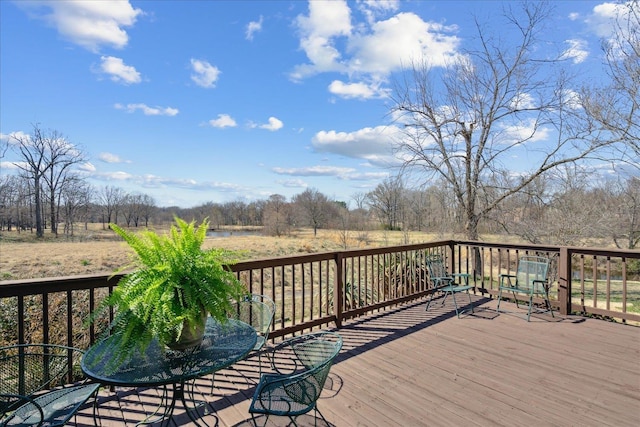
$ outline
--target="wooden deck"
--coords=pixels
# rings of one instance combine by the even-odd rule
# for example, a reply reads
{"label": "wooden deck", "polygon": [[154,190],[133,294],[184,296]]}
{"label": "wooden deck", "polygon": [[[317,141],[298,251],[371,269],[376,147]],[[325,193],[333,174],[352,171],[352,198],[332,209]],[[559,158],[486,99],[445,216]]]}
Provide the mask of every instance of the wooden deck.
{"label": "wooden deck", "polygon": [[[495,301],[477,297],[475,301],[476,313],[457,318],[449,305],[433,304],[426,313],[424,302],[410,304],[350,322],[338,331],[344,338],[343,350],[336,360],[318,406],[331,426],[614,426],[640,426],[640,328],[593,319],[536,315],[529,323],[520,315],[495,313]],[[248,410],[253,388],[251,381],[257,379],[257,357],[236,365],[237,370],[227,370],[217,373],[214,394],[210,395],[211,377],[198,380],[196,397],[209,402],[199,412],[216,410],[220,426],[253,426]],[[159,403],[158,390],[117,389],[116,394],[102,389],[99,399],[99,417],[103,426],[133,426]],[[86,408],[75,420],[78,426],[93,425],[90,408]],[[181,405],[174,414],[175,426],[191,425]],[[300,425],[313,425],[315,420],[313,412],[299,418]],[[271,416],[268,426],[286,425],[286,419]],[[215,417],[209,413],[201,419],[211,425],[217,424]],[[514,305],[502,303],[500,309],[516,310]],[[318,426],[326,425],[319,419]]]}

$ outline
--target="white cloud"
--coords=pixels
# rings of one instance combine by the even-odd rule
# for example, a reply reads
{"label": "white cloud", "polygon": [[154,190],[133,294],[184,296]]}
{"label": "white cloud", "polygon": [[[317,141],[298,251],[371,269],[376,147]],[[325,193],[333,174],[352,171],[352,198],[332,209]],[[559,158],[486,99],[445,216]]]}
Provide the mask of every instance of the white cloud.
{"label": "white cloud", "polygon": [[500,141],[504,141],[505,143],[510,144],[517,142],[525,143],[526,142],[533,142],[546,141],[551,133],[549,128],[543,127],[538,127],[534,119],[530,119],[529,121],[523,121],[517,125],[511,125],[509,126],[505,125],[501,126],[501,130],[497,135]]}
{"label": "white cloud", "polygon": [[382,12],[396,11],[397,2],[360,2],[359,5],[369,11],[369,22],[352,25],[350,10],[345,2],[320,2],[310,1],[309,16],[299,16],[296,22],[300,32],[300,47],[306,53],[309,63],[297,65],[289,76],[296,81],[314,74],[325,72],[341,72],[351,76],[366,75],[373,81],[382,81],[390,73],[416,60],[428,56],[431,66],[444,66],[451,59],[457,57],[460,40],[455,34],[459,28],[434,22],[427,22],[414,13],[399,13],[385,20],[377,20],[371,18]]}
{"label": "white cloud", "polygon": [[268,122],[267,124],[259,125],[258,127],[262,129],[265,129],[271,131],[276,131],[282,128],[283,126],[283,122],[275,117],[269,117]]}
{"label": "white cloud", "polygon": [[640,14],[633,8],[637,8],[637,3],[630,1],[616,3],[608,2],[597,5],[593,8],[593,12],[585,21],[589,26],[593,32],[608,43],[609,47],[613,49],[611,53],[615,56],[622,54],[623,45],[627,43],[625,41],[621,46],[620,41],[637,40],[637,33],[640,26]]}
{"label": "white cloud", "polygon": [[605,2],[594,7],[591,14],[587,17],[586,21],[597,36],[605,38],[610,37],[613,31],[613,26],[615,18],[618,15],[620,6],[618,4],[610,2]]}
{"label": "white cloud", "polygon": [[[276,167],[271,170],[275,173],[281,175],[313,177],[323,176],[324,177],[336,177],[343,180],[356,181],[366,181],[383,179],[389,176],[389,172],[368,172],[362,173],[353,168],[330,166],[319,166],[315,166],[296,168],[288,168]],[[307,184],[300,180],[296,179],[297,180],[281,181],[279,183],[286,186],[306,188]]]}
{"label": "white cloud", "polygon": [[312,139],[312,146],[319,152],[329,152],[353,158],[365,159],[374,164],[382,166],[388,166],[396,162],[392,149],[394,140],[401,136],[400,131],[396,126],[379,126],[374,128],[367,127],[354,132],[319,131]]}
{"label": "white cloud", "polygon": [[365,99],[378,98],[382,98],[388,96],[388,90],[380,89],[379,84],[355,83],[346,83],[339,80],[334,80],[329,86],[329,92],[346,99],[355,98]]}
{"label": "white cloud", "polygon": [[227,114],[218,114],[218,118],[209,120],[208,124],[213,127],[217,128],[236,127],[237,125],[236,121],[229,115]]}
{"label": "white cloud", "polygon": [[92,173],[96,172],[97,169],[96,168],[91,162],[84,162],[79,165],[78,168],[80,171],[91,174]]}
{"label": "white cloud", "polygon": [[271,170],[276,173],[281,175],[304,176],[343,176],[355,172],[355,169],[343,167],[323,166],[310,166],[312,167],[294,168],[288,168],[276,167]]}
{"label": "white cloud", "polygon": [[279,184],[280,184],[285,187],[292,188],[307,188],[308,186],[309,185],[302,180],[300,179],[292,179],[290,180],[283,180],[275,181]]}
{"label": "white cloud", "polygon": [[19,170],[19,165],[25,167],[28,165],[24,162],[18,162],[4,161],[0,161],[0,170]]}
{"label": "white cloud", "polygon": [[574,64],[578,64],[583,62],[588,58],[589,52],[587,49],[587,43],[585,40],[577,39],[569,39],[564,42],[570,46],[561,54],[561,59],[571,59]]}
{"label": "white cloud", "polygon": [[12,132],[9,134],[4,134],[0,133],[0,140],[7,141],[8,145],[15,145],[17,144],[17,140],[23,140],[25,141],[30,140],[31,136],[28,134],[22,131],[18,131],[16,132]]}
{"label": "white cloud", "polygon": [[518,93],[511,101],[511,105],[509,106],[513,109],[517,109],[519,110],[530,109],[535,108],[535,103],[533,97],[528,93]]}
{"label": "white cloud", "polygon": [[348,180],[359,181],[379,180],[384,179],[390,176],[390,172],[367,172],[363,173],[353,173],[348,175]]}
{"label": "white cloud", "polygon": [[127,172],[119,171],[114,172],[102,172],[94,175],[93,178],[100,178],[104,180],[111,181],[113,180],[118,181],[128,181],[135,177]]}
{"label": "white cloud", "polygon": [[191,59],[191,64],[193,71],[191,78],[197,85],[206,88],[214,88],[220,73],[221,73],[217,67],[212,65],[207,61],[195,59]]}
{"label": "white cloud", "polygon": [[450,60],[458,55],[457,50],[461,40],[454,34],[457,30],[457,26],[448,26],[438,23],[423,21],[421,17],[412,13],[400,13],[384,21],[379,21],[373,24],[369,33],[357,34],[349,40],[349,50],[355,53],[350,61],[349,66],[349,71],[385,75],[404,66],[412,61],[427,57],[431,66],[444,66]]}
{"label": "white cloud", "polygon": [[126,106],[121,104],[115,104],[114,108],[132,113],[139,110],[143,112],[144,115],[151,116],[156,116],[160,115],[165,116],[174,116],[178,114],[180,110],[170,107],[151,107],[141,103],[135,104],[127,104]]}
{"label": "white cloud", "polygon": [[321,1],[309,1],[309,16],[299,15],[295,21],[300,32],[300,46],[312,64],[297,66],[291,76],[296,80],[315,73],[330,71],[346,71],[344,65],[340,64],[341,54],[334,45],[334,38],[341,36],[348,36],[351,32],[351,12],[345,0],[327,2]]}
{"label": "white cloud", "polygon": [[263,16],[261,15],[258,21],[251,21],[247,26],[246,32],[246,36],[245,36],[247,40],[253,40],[254,35],[256,32],[260,32],[262,29],[263,20]]}
{"label": "white cloud", "polygon": [[118,155],[106,152],[103,152],[99,154],[98,159],[106,163],[130,163],[130,161],[126,161],[119,156]]}
{"label": "white cloud", "polygon": [[221,182],[200,182],[193,179],[164,177],[151,174],[135,175],[120,170],[115,172],[98,172],[91,175],[92,179],[104,181],[119,181],[125,183],[129,183],[150,189],[159,188],[170,188],[187,189],[197,191],[210,191],[246,193],[248,189],[242,186],[236,184]]}
{"label": "white cloud", "polygon": [[102,46],[108,46],[119,49],[125,47],[128,43],[128,35],[124,28],[133,26],[139,15],[143,14],[143,10],[133,8],[129,1],[39,1],[16,2],[17,5],[27,10],[35,17],[42,19],[57,30],[64,38],[93,52],[98,52]]}
{"label": "white cloud", "polygon": [[376,17],[387,13],[396,11],[399,7],[400,1],[398,0],[357,0],[357,4],[359,9],[366,17],[368,22],[371,23],[375,21]]}
{"label": "white cloud", "polygon": [[118,83],[130,84],[139,83],[141,82],[141,74],[132,66],[125,65],[121,58],[110,56],[101,56],[101,63],[99,68],[99,72],[109,75],[111,80]]}

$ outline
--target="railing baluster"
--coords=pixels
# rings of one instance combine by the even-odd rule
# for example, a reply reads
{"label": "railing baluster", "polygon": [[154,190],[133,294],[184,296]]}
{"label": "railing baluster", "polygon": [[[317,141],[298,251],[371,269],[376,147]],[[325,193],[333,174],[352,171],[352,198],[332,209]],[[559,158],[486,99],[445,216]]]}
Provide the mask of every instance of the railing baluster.
{"label": "railing baluster", "polygon": [[[558,292],[553,305],[559,305],[561,312],[584,312],[630,321],[640,321],[640,315],[629,309],[630,291],[636,296],[639,287],[637,274],[630,267],[640,261],[640,251],[629,251],[530,245],[496,244],[480,242],[443,241],[393,247],[333,252],[242,262],[229,267],[245,283],[248,290],[270,295],[276,303],[276,320],[272,326],[272,338],[319,327],[335,321],[338,326],[346,319],[426,296],[430,290],[424,266],[428,254],[441,254],[449,260],[453,272],[478,272],[481,278],[474,277],[474,285],[480,280],[482,295],[495,297],[497,275],[512,272],[520,254],[529,253],[545,254],[557,263]],[[41,324],[30,325],[30,330],[42,331],[41,341],[59,341],[65,336],[68,344],[84,346],[93,343],[102,333],[95,324],[85,330],[78,330],[78,317],[93,312],[105,296],[112,292],[120,276],[104,275],[1,282],[0,298],[12,298],[10,304],[17,308],[17,328],[4,338],[4,344],[16,344],[33,340],[25,326],[38,317]],[[605,274],[606,289],[598,295],[599,274]],[[113,310],[109,310],[109,319],[100,319],[101,328],[113,321]],[[66,315],[60,308],[66,295]],[[347,305],[347,282],[350,300]],[[577,290],[573,296],[573,280]],[[16,321],[16,316],[12,315],[11,323]]]}

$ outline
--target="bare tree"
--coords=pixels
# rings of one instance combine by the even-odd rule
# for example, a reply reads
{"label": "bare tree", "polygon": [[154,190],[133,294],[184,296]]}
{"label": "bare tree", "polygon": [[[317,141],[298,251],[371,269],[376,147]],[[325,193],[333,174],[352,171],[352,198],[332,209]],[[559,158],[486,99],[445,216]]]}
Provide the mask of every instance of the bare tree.
{"label": "bare tree", "polygon": [[56,205],[61,187],[72,166],[83,161],[83,154],[78,148],[71,144],[58,131],[43,131],[38,124],[35,124],[31,135],[13,134],[9,136],[15,143],[14,145],[22,161],[14,163],[27,177],[33,183],[36,225],[36,237],[44,237],[43,217],[44,208],[43,203],[42,187],[46,185],[48,192],[49,210],[52,234],[57,232]]}
{"label": "bare tree", "polygon": [[619,181],[615,183],[607,185],[606,192],[607,199],[605,204],[598,205],[604,210],[607,217],[606,225],[608,228],[608,233],[618,248],[636,249],[640,244],[640,178],[636,177],[631,177],[625,182]]}
{"label": "bare tree", "polygon": [[404,183],[400,177],[389,177],[382,182],[372,191],[367,194],[368,204],[378,217],[385,229],[390,230],[398,229],[400,226],[401,211],[403,208],[402,203],[403,199]]}
{"label": "bare tree", "polygon": [[14,162],[15,166],[22,170],[26,177],[33,182],[35,213],[36,237],[41,238],[44,236],[43,220],[42,215],[42,206],[41,183],[46,172],[49,166],[46,156],[47,144],[48,135],[43,132],[38,125],[34,125],[32,135],[13,134],[9,136],[15,143],[16,150],[22,159],[22,162]]}
{"label": "bare tree", "polygon": [[[405,160],[404,165],[407,171],[424,173],[426,182],[438,176],[446,183],[462,212],[466,237],[477,241],[479,222],[504,201],[524,188],[542,174],[561,165],[587,159],[610,142],[589,140],[591,128],[576,104],[576,97],[561,66],[561,59],[535,58],[539,40],[551,13],[546,2],[525,2],[520,13],[506,8],[502,23],[494,16],[492,26],[501,31],[508,27],[520,37],[491,37],[488,26],[476,21],[476,30],[479,47],[453,59],[446,70],[433,70],[426,61],[414,63],[406,79],[396,84],[392,111],[404,125],[405,135],[395,145]],[[511,179],[511,158],[516,150],[529,157],[530,169],[522,173],[517,180]],[[534,143],[548,132],[545,143]]]}
{"label": "bare tree", "polygon": [[43,176],[44,182],[48,191],[49,203],[49,212],[52,234],[58,234],[57,226],[59,221],[58,218],[58,209],[60,205],[61,194],[67,180],[72,180],[74,185],[78,180],[82,180],[77,176],[71,176],[73,166],[85,161],[84,155],[77,146],[70,143],[63,135],[56,131],[51,131],[47,139],[45,137],[46,147],[46,157],[48,165],[47,171]]}
{"label": "bare tree", "polygon": [[587,88],[583,89],[583,102],[587,112],[610,133],[611,137],[621,142],[620,146],[629,164],[640,169],[640,0],[631,0],[615,4],[616,16],[611,37],[602,41],[605,58],[605,69],[610,79],[603,87]]}
{"label": "bare tree", "polygon": [[286,202],[286,198],[281,195],[275,194],[270,196],[264,206],[263,218],[265,234],[266,233],[270,235],[281,236],[290,232],[292,225],[292,212],[291,205]]}
{"label": "bare tree", "polygon": [[105,228],[106,224],[115,223],[117,224],[118,220],[118,215],[124,200],[126,194],[122,188],[110,186],[103,187],[98,196],[99,203],[101,204],[103,211],[103,228]]}
{"label": "bare tree", "polygon": [[64,227],[64,235],[74,235],[74,223],[81,221],[86,220],[92,201],[93,188],[85,180],[72,178],[65,179],[65,184],[62,190],[60,199],[62,199]]}
{"label": "bare tree", "polygon": [[9,147],[9,140],[6,138],[4,138],[0,137],[0,159],[4,158]]}
{"label": "bare tree", "polygon": [[133,193],[125,196],[123,206],[123,211],[126,223],[129,228],[132,225],[139,228],[141,220],[145,219],[145,226],[148,225],[148,220],[155,205],[155,201],[150,196],[139,193]]}
{"label": "bare tree", "polygon": [[156,209],[156,204],[155,199],[149,195],[143,194],[141,198],[141,202],[140,215],[141,219],[144,220],[144,226],[148,228],[151,217],[154,213]]}
{"label": "bare tree", "polygon": [[363,209],[366,207],[367,201],[367,194],[362,192],[356,192],[358,193],[354,193],[351,197],[355,204],[355,209]]}
{"label": "bare tree", "polygon": [[298,209],[301,220],[312,226],[314,231],[316,237],[318,228],[324,227],[333,217],[337,216],[336,205],[328,199],[328,197],[316,189],[306,189],[305,191],[294,196],[292,202]]}

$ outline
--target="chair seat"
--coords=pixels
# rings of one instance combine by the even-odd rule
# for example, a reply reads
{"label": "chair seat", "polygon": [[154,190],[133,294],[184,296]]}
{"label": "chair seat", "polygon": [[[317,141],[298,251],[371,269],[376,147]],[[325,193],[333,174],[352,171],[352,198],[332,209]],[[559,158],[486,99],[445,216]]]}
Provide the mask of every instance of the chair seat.
{"label": "chair seat", "polygon": [[284,415],[295,416],[303,414],[313,408],[315,401],[303,402],[301,400],[304,395],[311,395],[299,387],[305,383],[296,384],[294,390],[291,389],[292,384],[285,386],[277,380],[286,380],[287,375],[282,375],[264,374],[261,379],[257,387],[252,400],[249,411],[251,413],[257,413],[277,415]]}
{"label": "chair seat", "polygon": [[36,407],[31,403],[27,403],[16,409],[11,419],[7,421],[6,426],[30,426],[39,425],[43,427],[53,427],[64,426],[75,413],[99,388],[101,384],[95,383],[85,383],[80,385],[56,389],[44,393],[33,398],[34,402],[41,407],[44,415],[44,422],[40,424],[40,414]]}
{"label": "chair seat", "polygon": [[253,349],[253,351],[257,351],[261,349],[265,345],[266,341],[266,337],[259,335],[258,334],[256,343]]}
{"label": "chair seat", "polygon": [[[426,258],[429,275],[429,280],[434,289],[430,294],[425,310],[429,309],[430,304],[433,299],[436,290],[444,294],[441,305],[444,306],[448,296],[451,295],[453,300],[456,314],[459,318],[461,313],[468,310],[460,310],[456,298],[456,293],[466,292],[469,299],[470,310],[473,314],[474,310],[469,291],[475,288],[473,285],[468,285],[471,278],[471,274],[465,273],[450,273],[447,269],[444,262],[444,258],[437,253]],[[464,281],[465,284],[455,283]]]}
{"label": "chair seat", "polygon": [[324,419],[317,407],[317,403],[334,359],[342,347],[342,339],[338,333],[324,331],[293,337],[282,342],[270,349],[268,353],[271,360],[271,365],[276,373],[262,374],[255,391],[249,409],[255,426],[257,423],[254,414],[265,414],[264,426],[270,415],[283,416],[289,417],[291,422],[286,424],[298,426],[295,418],[314,409]]}
{"label": "chair seat", "polygon": [[442,291],[457,292],[462,292],[467,291],[473,289],[473,286],[469,285],[457,285],[453,284],[441,288]]}
{"label": "chair seat", "polygon": [[502,291],[512,292],[517,308],[519,304],[516,294],[525,294],[528,305],[527,316],[527,321],[529,321],[533,309],[534,303],[533,299],[536,294],[543,296],[545,305],[547,309],[554,318],[553,310],[549,298],[549,291],[548,274],[550,261],[548,258],[536,256],[523,256],[519,258],[516,274],[501,274],[499,277],[498,295],[497,297],[498,303],[495,311],[500,312],[500,303],[502,299]]}

